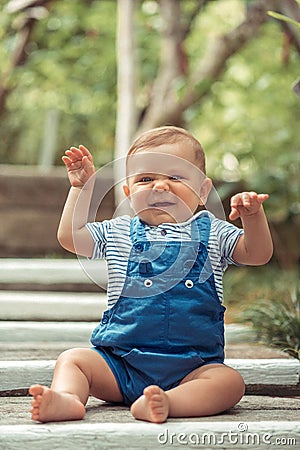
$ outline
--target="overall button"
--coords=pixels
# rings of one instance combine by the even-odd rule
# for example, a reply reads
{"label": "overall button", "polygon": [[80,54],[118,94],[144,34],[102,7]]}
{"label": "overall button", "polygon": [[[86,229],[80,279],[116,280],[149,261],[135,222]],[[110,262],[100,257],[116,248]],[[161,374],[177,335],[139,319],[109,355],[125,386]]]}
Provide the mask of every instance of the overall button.
{"label": "overall button", "polygon": [[162,229],[161,231],[161,235],[164,236],[166,236],[167,232],[165,229]]}
{"label": "overall button", "polygon": [[143,245],[140,243],[138,243],[134,245],[134,249],[139,252],[142,252],[143,250]]}
{"label": "overall button", "polygon": [[102,324],[107,324],[109,320],[108,317],[104,316],[102,319]]}
{"label": "overall button", "polygon": [[144,282],[145,287],[151,287],[153,283],[150,279],[146,279]]}
{"label": "overall button", "polygon": [[185,286],[190,289],[191,288],[195,285],[194,284],[192,280],[186,280],[185,282]]}

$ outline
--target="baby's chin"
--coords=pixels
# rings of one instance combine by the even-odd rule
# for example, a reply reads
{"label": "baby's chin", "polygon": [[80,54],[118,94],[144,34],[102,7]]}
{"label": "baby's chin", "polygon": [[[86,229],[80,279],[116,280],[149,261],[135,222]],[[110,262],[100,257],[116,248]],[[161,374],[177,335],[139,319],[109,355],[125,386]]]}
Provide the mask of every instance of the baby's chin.
{"label": "baby's chin", "polygon": [[158,226],[164,223],[181,223],[186,221],[193,216],[193,212],[187,213],[185,210],[185,213],[178,213],[178,211],[173,215],[171,211],[167,211],[156,207],[154,208],[149,208],[137,214],[142,221],[147,224],[151,226]]}

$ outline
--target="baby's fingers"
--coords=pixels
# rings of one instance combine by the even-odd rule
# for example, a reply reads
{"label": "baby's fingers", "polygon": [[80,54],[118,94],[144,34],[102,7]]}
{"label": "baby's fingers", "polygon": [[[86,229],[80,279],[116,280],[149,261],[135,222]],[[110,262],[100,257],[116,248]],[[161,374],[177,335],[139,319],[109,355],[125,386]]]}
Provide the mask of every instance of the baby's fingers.
{"label": "baby's fingers", "polygon": [[92,163],[93,161],[93,159],[91,154],[89,150],[83,145],[79,145],[79,150],[81,151],[82,155],[87,157]]}
{"label": "baby's fingers", "polygon": [[269,194],[258,194],[255,192],[243,192],[233,196],[231,199],[231,207],[236,208],[240,206],[242,206],[246,208],[248,208],[257,203],[261,204],[262,203],[269,198]]}
{"label": "baby's fingers", "polygon": [[269,194],[258,194],[257,199],[258,197],[258,201],[262,204],[263,202],[269,198]]}
{"label": "baby's fingers", "polygon": [[262,203],[269,198],[269,194],[258,194],[255,192],[244,192],[237,194],[232,197],[230,202],[231,210],[229,217],[232,220],[234,220],[241,216],[254,214],[258,211]]}
{"label": "baby's fingers", "polygon": [[251,203],[251,199],[252,200],[258,195],[254,192],[243,192],[235,195],[231,198],[231,207],[235,208],[239,206],[249,207]]}
{"label": "baby's fingers", "polygon": [[72,164],[72,162],[69,157],[66,156],[62,156],[62,160],[67,168]]}
{"label": "baby's fingers", "polygon": [[[242,194],[246,200],[246,202],[249,202],[249,207],[251,204],[255,204],[257,201],[260,205],[262,203],[269,198],[269,195],[267,194],[258,194],[255,192],[247,192]],[[246,206],[245,204],[244,206]]]}
{"label": "baby's fingers", "polygon": [[62,158],[63,161],[67,168],[68,169],[74,170],[78,169],[88,161],[93,165],[93,161],[92,157],[90,153],[84,146],[80,145],[79,148],[75,147],[71,147],[71,148],[65,151],[65,155]]}
{"label": "baby's fingers", "polygon": [[79,148],[75,147],[71,147],[71,148],[65,151],[65,155],[67,155],[72,162],[81,161],[83,156],[83,154],[81,150]]}
{"label": "baby's fingers", "polygon": [[235,220],[238,219],[239,215],[240,215],[238,209],[234,207],[231,207],[231,211],[229,215],[229,219],[231,220]]}

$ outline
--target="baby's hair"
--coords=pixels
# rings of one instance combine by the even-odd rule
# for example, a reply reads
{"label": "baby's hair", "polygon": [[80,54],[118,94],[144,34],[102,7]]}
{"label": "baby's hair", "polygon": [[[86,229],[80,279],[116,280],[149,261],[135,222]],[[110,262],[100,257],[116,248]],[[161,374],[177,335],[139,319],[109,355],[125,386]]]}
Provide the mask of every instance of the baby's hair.
{"label": "baby's hair", "polygon": [[127,154],[127,161],[130,156],[141,150],[150,150],[153,148],[166,144],[172,144],[180,142],[185,143],[187,151],[190,149],[194,151],[195,160],[198,166],[203,173],[206,174],[205,155],[202,146],[196,138],[192,134],[185,130],[185,129],[173,126],[163,126],[146,131],[134,140]]}

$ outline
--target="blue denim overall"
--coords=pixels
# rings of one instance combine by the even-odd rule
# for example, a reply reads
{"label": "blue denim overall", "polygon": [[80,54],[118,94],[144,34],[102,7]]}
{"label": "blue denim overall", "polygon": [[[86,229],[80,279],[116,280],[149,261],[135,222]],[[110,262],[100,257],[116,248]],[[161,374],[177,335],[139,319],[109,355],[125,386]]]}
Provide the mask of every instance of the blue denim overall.
{"label": "blue denim overall", "polygon": [[132,247],[128,263],[126,279],[122,293],[116,304],[110,309],[104,312],[100,323],[93,332],[91,342],[113,371],[124,399],[124,403],[130,405],[142,394],[144,388],[151,384],[159,385],[162,389],[167,390],[177,386],[188,373],[205,364],[214,363],[224,363],[224,315],[225,307],[221,305],[215,287],[213,274],[208,257],[207,246],[210,230],[210,219],[206,212],[191,223],[191,241],[147,241],[145,233],[145,227],[138,217],[132,218],[130,234]]}

